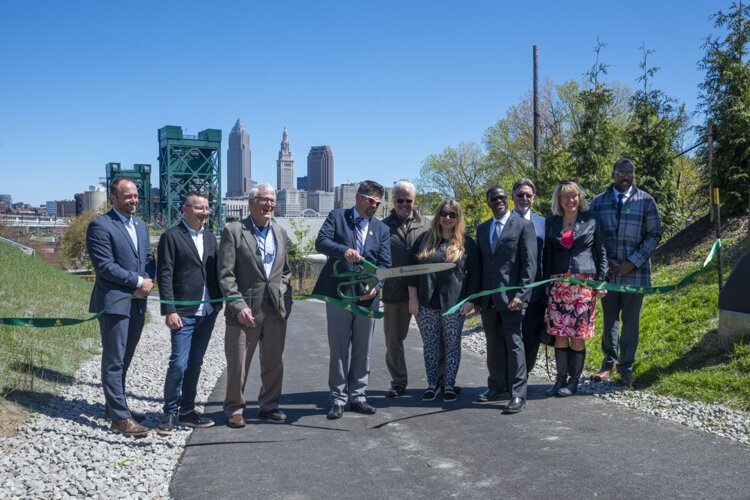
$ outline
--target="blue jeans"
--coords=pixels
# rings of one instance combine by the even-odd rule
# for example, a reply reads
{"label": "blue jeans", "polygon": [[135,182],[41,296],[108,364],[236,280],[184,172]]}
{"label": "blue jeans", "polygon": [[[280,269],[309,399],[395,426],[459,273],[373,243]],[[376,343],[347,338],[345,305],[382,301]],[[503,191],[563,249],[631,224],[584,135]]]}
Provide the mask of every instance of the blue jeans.
{"label": "blue jeans", "polygon": [[206,316],[180,316],[184,327],[171,331],[171,354],[164,387],[164,402],[163,411],[174,415],[187,413],[194,410],[198,381],[204,357],[217,316],[217,310]]}

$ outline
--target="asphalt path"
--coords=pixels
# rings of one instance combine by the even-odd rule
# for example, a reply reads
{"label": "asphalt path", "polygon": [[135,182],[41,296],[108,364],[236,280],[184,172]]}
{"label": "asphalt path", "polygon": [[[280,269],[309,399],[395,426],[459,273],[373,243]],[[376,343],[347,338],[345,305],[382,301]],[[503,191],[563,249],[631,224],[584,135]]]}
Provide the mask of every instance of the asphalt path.
{"label": "asphalt path", "polygon": [[750,498],[750,449],[723,439],[664,421],[593,397],[579,395],[569,398],[544,398],[543,393],[550,382],[535,377],[530,381],[528,406],[521,414],[501,415],[504,402],[481,404],[471,402],[486,384],[485,358],[464,350],[457,382],[463,389],[455,403],[423,403],[420,396],[426,387],[420,337],[415,329],[407,337],[407,359],[411,383],[404,398],[384,398],[390,380],[385,366],[382,321],[377,321],[373,344],[368,401],[379,410],[370,417],[347,411],[340,420],[326,420],[328,353],[324,305],[316,302],[295,302],[287,333],[284,387],[281,407],[289,417],[284,425],[257,419],[257,396],[260,386],[256,354],[246,387],[246,428],[230,429],[221,410],[225,387],[224,377],[218,382],[205,411],[218,422],[216,427],[194,431],[171,483],[171,493],[176,499],[271,498],[448,498],[458,496],[473,498]]}

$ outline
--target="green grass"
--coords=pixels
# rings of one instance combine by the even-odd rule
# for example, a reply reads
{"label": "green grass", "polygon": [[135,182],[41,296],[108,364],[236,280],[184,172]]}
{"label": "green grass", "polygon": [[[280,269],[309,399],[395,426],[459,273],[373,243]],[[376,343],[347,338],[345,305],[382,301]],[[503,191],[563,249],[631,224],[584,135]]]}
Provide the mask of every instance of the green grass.
{"label": "green grass", "polygon": [[[0,393],[5,400],[0,400],[0,406],[10,400],[24,404],[24,399],[37,401],[39,395],[54,393],[58,383],[72,383],[74,375],[82,361],[99,351],[98,322],[92,321],[78,325],[43,329],[0,325]],[[87,312],[92,283],[54,267],[38,257],[31,257],[8,245],[0,243],[0,317],[62,317],[85,318],[92,316]]]}
{"label": "green grass", "polygon": [[[712,263],[696,280],[683,289],[663,295],[646,297],[641,317],[639,346],[634,371],[639,387],[660,394],[711,403],[722,403],[739,410],[750,411],[750,346],[748,342],[730,343],[718,336],[718,291],[716,265]],[[672,284],[700,266],[707,253],[694,252],[694,261],[686,261],[666,266],[656,265],[652,280],[654,285]],[[601,323],[603,317],[599,306],[596,337],[589,342],[587,365],[590,370],[598,371],[602,359],[601,346]],[[728,276],[737,258],[746,249],[747,241],[725,246],[724,279]]]}

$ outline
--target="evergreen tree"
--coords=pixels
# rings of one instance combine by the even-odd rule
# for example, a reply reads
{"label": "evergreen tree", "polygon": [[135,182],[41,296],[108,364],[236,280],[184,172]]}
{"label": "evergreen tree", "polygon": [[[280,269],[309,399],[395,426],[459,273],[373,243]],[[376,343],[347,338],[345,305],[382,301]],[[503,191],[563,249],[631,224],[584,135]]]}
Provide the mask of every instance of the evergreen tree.
{"label": "evergreen tree", "polygon": [[679,146],[688,118],[683,105],[678,105],[675,99],[667,96],[661,91],[650,89],[650,81],[659,68],[648,66],[648,56],[654,52],[641,46],[643,56],[640,65],[642,73],[638,80],[644,86],[634,94],[630,101],[631,114],[625,133],[624,155],[633,161],[637,168],[636,185],[655,197],[666,233],[671,234],[677,229],[681,221],[677,199],[676,164],[675,156],[679,153]]}
{"label": "evergreen tree", "polygon": [[[705,112],[707,122],[713,122],[715,143],[712,172],[705,171],[704,176],[713,180],[714,187],[720,187],[722,203],[729,213],[740,213],[747,209],[750,184],[750,66],[748,62],[747,49],[750,38],[750,7],[741,3],[732,4],[727,12],[718,11],[713,17],[715,27],[725,31],[725,36],[709,37],[704,44],[705,55],[698,66],[706,71],[705,81],[700,85],[699,108]],[[704,138],[707,125],[698,128]]]}

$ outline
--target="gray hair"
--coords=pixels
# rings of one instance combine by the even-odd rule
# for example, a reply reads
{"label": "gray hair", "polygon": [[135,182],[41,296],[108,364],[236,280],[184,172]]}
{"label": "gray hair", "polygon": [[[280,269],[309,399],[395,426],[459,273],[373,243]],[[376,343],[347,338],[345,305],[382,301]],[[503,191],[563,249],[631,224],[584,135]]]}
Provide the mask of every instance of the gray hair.
{"label": "gray hair", "polygon": [[523,178],[516,181],[513,185],[512,189],[512,193],[515,194],[521,187],[525,186],[529,187],[534,195],[536,194],[536,188],[533,182],[528,178]]}
{"label": "gray hair", "polygon": [[264,192],[271,193],[275,196],[276,192],[272,185],[266,183],[262,183],[264,184],[259,184],[251,189],[249,192],[249,202],[256,198],[260,196],[260,192]]}
{"label": "gray hair", "polygon": [[393,194],[397,191],[408,191],[416,195],[416,187],[410,182],[406,180],[401,180],[394,184],[393,189]]}

